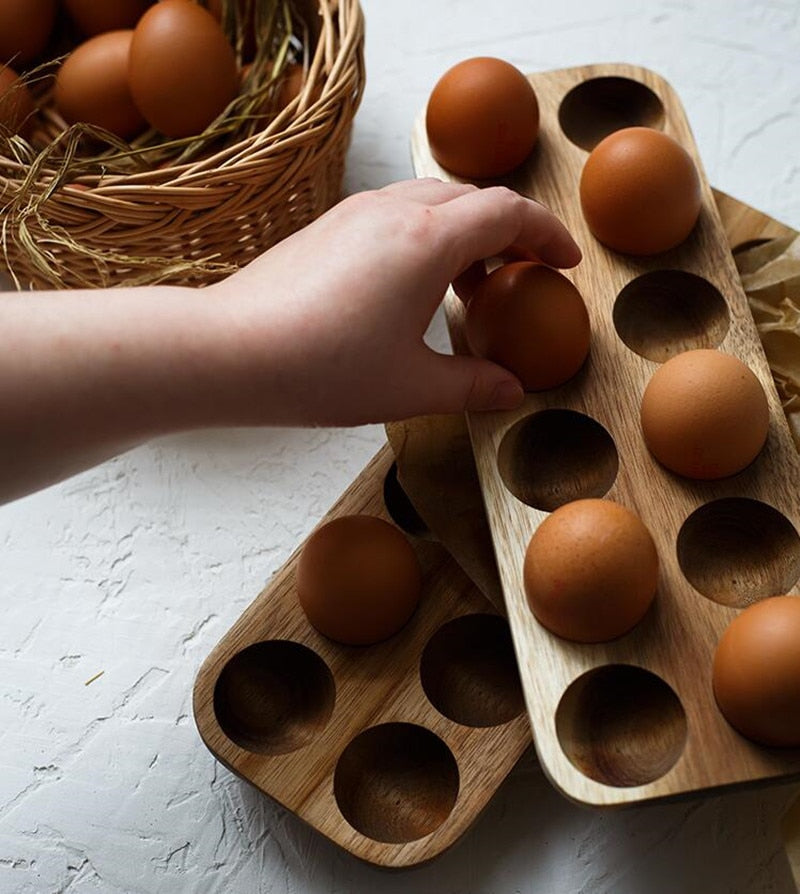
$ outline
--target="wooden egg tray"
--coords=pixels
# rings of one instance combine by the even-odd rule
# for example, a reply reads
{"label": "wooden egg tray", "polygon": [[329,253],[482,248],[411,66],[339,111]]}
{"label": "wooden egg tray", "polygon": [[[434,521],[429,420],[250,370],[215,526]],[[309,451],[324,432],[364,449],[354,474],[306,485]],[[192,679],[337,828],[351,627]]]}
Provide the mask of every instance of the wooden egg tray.
{"label": "wooden egg tray", "polygon": [[[698,791],[800,777],[800,749],[766,749],[739,736],[718,712],[711,687],[712,655],[721,632],[744,605],[770,594],[795,591],[800,571],[800,498],[797,493],[800,465],[709,185],[680,102],[668,84],[653,72],[627,65],[598,65],[529,75],[541,106],[541,138],[529,160],[502,183],[549,206],[567,225],[583,249],[584,261],[569,274],[586,300],[592,325],[592,347],[585,368],[564,387],[527,395],[523,407],[514,412],[470,414],[468,425],[539,761],[555,785],[570,798],[592,805],[617,805],[679,796]],[[583,646],[560,640],[538,624],[527,606],[522,583],[523,558],[530,536],[547,513],[570,499],[603,495],[636,510],[654,536],[662,564],[654,607],[632,632],[613,642]],[[639,400],[652,374],[667,357],[692,347],[715,347],[741,358],[761,380],[771,405],[769,441],[755,463],[734,477],[714,482],[690,481],[668,473],[649,456],[639,429]],[[589,149],[613,129],[636,124],[658,127],[678,140],[694,157],[703,183],[703,205],[698,225],[683,246],[657,256],[637,260],[605,249],[588,233],[580,209],[577,184]],[[414,127],[412,150],[416,175],[455,179],[431,159],[421,114]],[[462,305],[451,291],[445,303],[454,351],[465,352]]]}
{"label": "wooden egg tray", "polygon": [[[423,862],[442,852],[466,830],[530,743],[530,733],[508,625],[437,542],[409,536],[423,569],[423,597],[415,614],[403,630],[385,642],[369,647],[345,647],[326,639],[309,625],[296,598],[295,571],[301,545],[213,650],[200,669],[194,687],[194,714],[202,740],[220,762],[354,855],[377,865],[399,868]],[[381,450],[321,522],[343,514],[364,513],[404,522],[402,492],[397,490],[393,457],[388,445]]]}

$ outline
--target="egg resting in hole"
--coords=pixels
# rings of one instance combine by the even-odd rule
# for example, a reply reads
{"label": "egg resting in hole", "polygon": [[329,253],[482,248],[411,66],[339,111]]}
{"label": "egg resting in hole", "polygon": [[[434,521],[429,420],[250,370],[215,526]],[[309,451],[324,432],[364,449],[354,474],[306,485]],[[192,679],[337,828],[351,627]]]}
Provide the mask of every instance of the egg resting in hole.
{"label": "egg resting in hole", "polygon": [[631,127],[618,130],[601,140],[589,155],[582,170],[579,189],[582,211],[589,229],[601,243],[619,252],[640,256],[661,253],[677,246],[687,238],[697,222],[702,202],[701,181],[693,159],[678,142],[663,132],[645,127]]}
{"label": "egg resting in hole", "polygon": [[746,608],[732,620],[720,639],[714,657],[712,675],[714,693],[718,706],[728,722],[744,736],[762,745],[780,747],[800,747],[800,597],[781,595],[765,599]]}
{"label": "egg resting in hole", "polygon": [[69,124],[82,122],[105,128],[123,139],[130,139],[146,128],[146,121],[134,104],[128,84],[128,61],[133,31],[129,29],[105,32],[87,40],[74,49],[62,64],[56,76],[54,95],[56,107]]}
{"label": "egg resting in hole", "polygon": [[592,643],[612,640],[631,630],[643,617],[652,603],[657,587],[659,564],[656,547],[648,529],[635,513],[620,504],[604,499],[580,499],[562,505],[543,520],[530,539],[524,559],[523,580],[528,604],[537,620],[550,631],[567,640],[584,643]]}
{"label": "egg resting in hole", "polygon": [[406,536],[390,523],[379,517],[367,515],[348,515],[336,518],[322,525],[306,541],[297,563],[297,594],[301,607],[312,626],[329,639],[348,645],[367,645],[384,640],[396,633],[407,623],[417,607],[421,593],[421,571],[417,557]]}
{"label": "egg resting in hole", "polygon": [[460,62],[444,73],[432,90],[426,109],[426,130],[431,153],[437,162],[455,175],[466,178],[483,179],[503,176],[521,164],[533,149],[539,133],[539,106],[534,89],[526,77],[514,66],[503,60],[491,57],[476,57]]}
{"label": "egg resting in hole", "polygon": [[677,354],[656,370],[644,392],[641,404],[641,425],[645,442],[652,455],[664,466],[677,474],[693,479],[710,480],[728,477],[746,468],[757,456],[763,447],[768,434],[770,410],[764,389],[755,374],[738,358],[713,349],[698,349]]}
{"label": "egg resting in hole", "polygon": [[538,391],[556,387],[574,376],[585,362],[590,346],[590,323],[586,307],[580,294],[572,282],[556,270],[533,262],[520,261],[506,264],[491,272],[477,287],[467,306],[465,322],[465,334],[472,353],[497,363],[516,374],[526,391]]}

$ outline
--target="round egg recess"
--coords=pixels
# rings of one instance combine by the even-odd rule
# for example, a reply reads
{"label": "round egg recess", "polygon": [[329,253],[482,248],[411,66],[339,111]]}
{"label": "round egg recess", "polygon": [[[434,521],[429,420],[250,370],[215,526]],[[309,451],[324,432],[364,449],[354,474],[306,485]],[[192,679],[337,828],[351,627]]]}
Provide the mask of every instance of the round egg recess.
{"label": "round egg recess", "polygon": [[514,66],[503,60],[491,57],[476,57],[459,62],[443,74],[432,90],[426,109],[426,129],[431,152],[436,161],[456,176],[478,180],[501,177],[519,166],[532,151],[539,134],[539,109],[537,97],[528,79]]}
{"label": "round egg recess", "polygon": [[528,604],[537,620],[550,631],[567,640],[583,643],[594,643],[612,640],[628,632],[643,618],[655,597],[659,570],[658,554],[651,534],[636,514],[616,502],[594,498],[576,500],[559,507],[542,521],[529,541],[524,560],[523,579]]}
{"label": "round egg recess", "polygon": [[133,102],[128,80],[128,62],[133,30],[127,29],[103,32],[80,44],[62,63],[56,75],[54,94],[55,105],[68,124],[82,122],[104,128],[122,139],[129,140],[144,130],[147,123]]}
{"label": "round egg recess", "polygon": [[741,471],[756,459],[767,439],[770,417],[769,407],[764,389],[755,374],[738,358],[713,349],[698,349],[677,354],[658,368],[648,383],[641,400],[641,426],[645,442],[652,455],[666,468],[684,477],[701,480],[725,478]]}
{"label": "round egg recess", "polygon": [[724,717],[742,735],[760,744],[775,747],[800,747],[800,600],[797,596],[780,595],[767,598],[744,609],[728,626],[721,637],[714,656],[712,676],[714,696]]}
{"label": "round egg recess", "polygon": [[297,592],[299,603],[311,625],[325,637],[346,645],[370,645],[389,638],[405,626],[414,612],[421,596],[422,582],[419,561],[406,536],[389,522],[375,516],[357,514],[338,517],[318,528],[306,542],[297,563]]}
{"label": "round egg recess", "polygon": [[238,93],[240,76],[234,50],[215,17],[206,8],[185,0],[161,0],[145,12],[134,29],[129,62],[129,83],[134,102],[150,125],[170,139],[198,135],[219,116]]}
{"label": "round egg recess", "polygon": [[591,152],[582,170],[579,187],[581,208],[590,231],[604,245],[619,252],[639,256],[654,255],[676,247],[689,236],[698,219],[702,201],[700,177],[692,157],[676,140],[664,133],[650,128],[637,126],[618,130],[601,140]]}
{"label": "round egg recess", "polygon": [[537,263],[520,261],[506,264],[491,272],[477,287],[467,306],[465,328],[468,343],[473,354],[493,361],[515,373],[526,391],[540,391],[561,385],[575,375],[586,360],[590,345],[590,324],[587,309],[579,292],[572,282],[559,272]]}

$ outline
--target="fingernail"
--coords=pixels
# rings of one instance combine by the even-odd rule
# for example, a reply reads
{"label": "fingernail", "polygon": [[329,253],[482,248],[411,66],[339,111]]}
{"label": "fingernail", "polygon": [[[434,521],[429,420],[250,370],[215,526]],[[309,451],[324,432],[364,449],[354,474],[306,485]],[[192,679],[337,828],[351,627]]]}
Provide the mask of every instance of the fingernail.
{"label": "fingernail", "polygon": [[511,380],[505,380],[496,386],[485,409],[490,410],[503,410],[514,409],[520,405],[524,397],[524,392],[521,386],[518,382]]}

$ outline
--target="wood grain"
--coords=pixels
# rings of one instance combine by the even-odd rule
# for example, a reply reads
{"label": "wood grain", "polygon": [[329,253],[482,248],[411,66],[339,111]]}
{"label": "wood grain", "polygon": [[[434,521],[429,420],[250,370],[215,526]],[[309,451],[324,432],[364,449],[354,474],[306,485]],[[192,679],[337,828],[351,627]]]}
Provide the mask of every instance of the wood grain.
{"label": "wood grain", "polygon": [[[566,222],[584,249],[584,259],[572,277],[588,304],[593,327],[593,345],[587,366],[572,382],[550,392],[527,396],[523,409],[510,413],[472,414],[468,421],[486,510],[539,757],[551,780],[568,796],[584,803],[602,805],[633,803],[800,776],[800,750],[764,750],[736,735],[717,711],[710,685],[710,667],[716,640],[737,610],[703,597],[686,579],[677,560],[676,542],[683,523],[694,510],[721,498],[747,498],[775,507],[796,530],[800,522],[797,492],[798,459],[737,273],[723,224],[680,103],[673,90],[657,74],[630,66],[592,66],[530,76],[542,108],[541,143],[528,164],[505,181],[510,187],[545,202]],[[526,605],[521,580],[522,559],[529,537],[546,514],[513,498],[499,473],[497,458],[504,435],[517,422],[546,409],[566,409],[596,419],[614,438],[620,469],[607,496],[635,509],[654,534],[663,566],[655,607],[632,633],[612,643],[586,647],[558,641],[536,623]],[[745,360],[767,391],[772,417],[767,447],[751,468],[729,480],[708,483],[683,481],[664,472],[645,451],[638,428],[638,399],[657,364],[623,345],[612,323],[613,304],[621,289],[641,274],[669,268],[692,273],[710,282],[724,298],[728,328],[718,347]],[[647,86],[663,105],[663,128],[694,155],[703,179],[703,206],[696,230],[683,246],[656,258],[632,259],[603,250],[587,232],[577,202],[577,182],[587,152],[567,140],[558,119],[560,101],[574,88],[603,77],[625,78]],[[416,124],[412,143],[416,174],[449,178],[428,153],[422,118]],[[462,306],[451,292],[445,302],[454,350],[463,351]],[[573,710],[591,710],[598,722],[592,731],[559,706],[568,688],[581,677],[568,702]],[[672,721],[661,723],[651,704],[661,705],[664,718],[674,718],[669,693],[675,693],[685,725],[685,739],[675,751],[680,734]],[[612,707],[626,698],[643,698],[650,692],[651,702],[618,714]],[[617,665],[643,669],[651,676],[603,674],[602,669]],[[633,751],[619,758],[618,745],[635,740]],[[625,761],[634,766],[633,777],[623,774]]]}
{"label": "wood grain", "polygon": [[[194,714],[202,740],[220,762],[359,858],[384,867],[405,867],[428,860],[445,850],[468,828],[531,741],[508,626],[439,544],[411,537],[424,574],[424,596],[408,626],[386,642],[368,647],[343,647],[324,638],[308,625],[295,596],[295,568],[302,544],[209,655],[199,672],[194,687]],[[383,498],[384,484],[394,461],[388,444],[381,450],[320,523],[342,514],[365,513],[391,520]]]}
{"label": "wood grain", "polygon": [[[418,523],[443,544],[453,557],[499,611],[505,613],[505,606],[466,419],[463,414],[418,417],[386,424],[387,435],[395,455],[398,481],[420,519]],[[746,263],[745,247],[763,243],[790,240],[798,235],[796,230],[718,189],[711,189],[730,248],[736,253],[738,266],[740,259]],[[427,151],[422,144],[420,150],[424,164]],[[418,130],[413,144],[420,145]]]}

